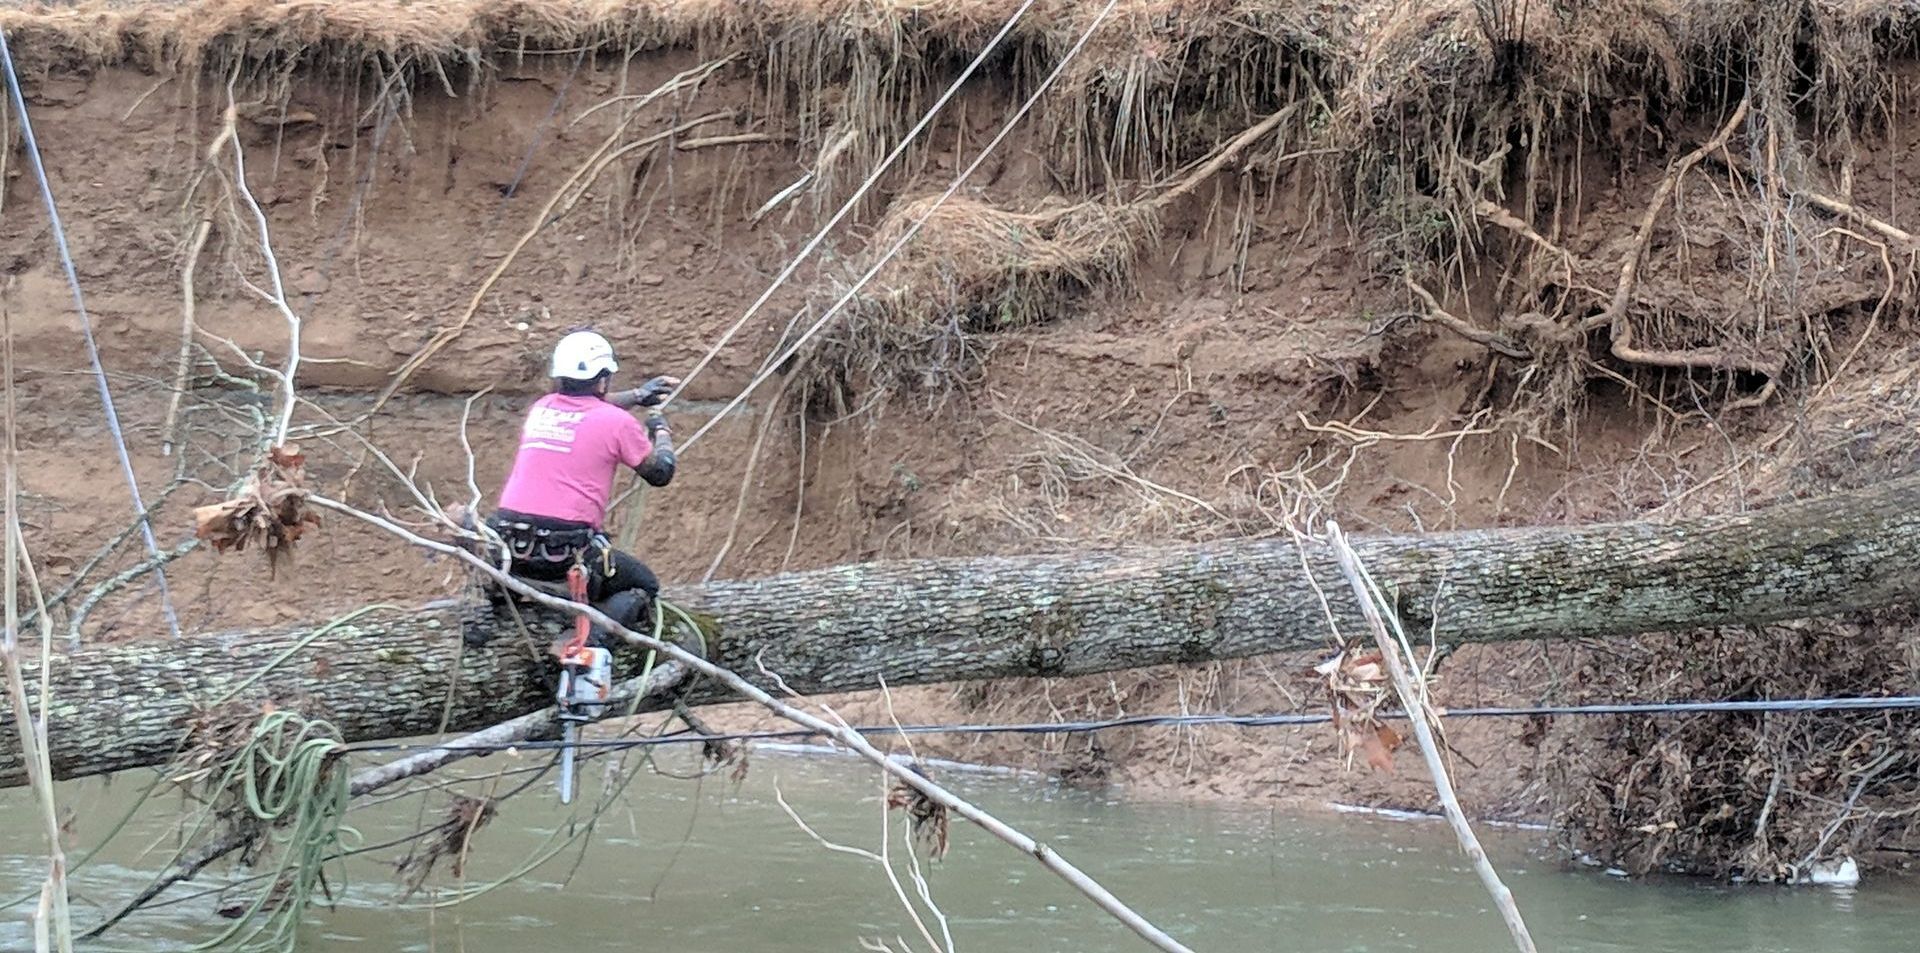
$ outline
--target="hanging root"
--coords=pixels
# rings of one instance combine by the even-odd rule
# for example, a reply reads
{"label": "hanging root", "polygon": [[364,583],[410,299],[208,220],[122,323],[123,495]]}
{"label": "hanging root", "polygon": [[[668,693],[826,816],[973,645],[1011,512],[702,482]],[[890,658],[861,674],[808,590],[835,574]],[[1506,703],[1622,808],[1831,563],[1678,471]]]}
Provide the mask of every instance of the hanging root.
{"label": "hanging root", "polygon": [[292,547],[309,526],[318,527],[321,518],[308,508],[303,455],[292,445],[271,448],[265,461],[250,475],[235,498],[194,509],[197,538],[211,543],[218,552],[245,550],[249,544],[265,551],[271,568],[276,574],[280,561],[291,559]]}
{"label": "hanging root", "polygon": [[809,382],[826,394],[856,387],[884,392],[916,389],[938,394],[963,387],[979,367],[977,335],[1051,321],[1074,299],[1099,286],[1124,284],[1140,249],[1157,233],[1157,215],[1149,208],[1080,203],[1037,212],[1016,212],[957,197],[933,208],[934,197],[901,204],[882,221],[872,246],[885,249],[924,214],[925,226],[851,308],[842,332],[827,339],[808,367]]}

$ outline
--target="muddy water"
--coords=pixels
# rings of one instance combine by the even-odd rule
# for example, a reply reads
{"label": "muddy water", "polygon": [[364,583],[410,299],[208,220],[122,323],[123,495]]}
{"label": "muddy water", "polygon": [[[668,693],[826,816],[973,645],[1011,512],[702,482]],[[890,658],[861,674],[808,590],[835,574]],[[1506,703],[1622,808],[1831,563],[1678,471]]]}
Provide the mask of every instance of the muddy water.
{"label": "muddy water", "polygon": [[[311,916],[299,948],[310,951],[446,951],[520,953],[531,950],[853,951],[862,937],[914,936],[881,870],[869,861],[824,850],[781,811],[775,790],[825,838],[848,845],[876,848],[881,824],[877,782],[863,766],[835,757],[761,751],[738,791],[716,779],[701,784],[643,776],[630,789],[628,804],[603,815],[584,853],[568,848],[524,878],[455,907],[433,910],[423,893],[401,904],[390,871],[372,862],[351,864],[345,902]],[[1123,803],[1012,776],[950,772],[945,777],[962,792],[1048,841],[1197,950],[1487,953],[1508,942],[1441,825],[1420,821]],[[1909,883],[1871,883],[1858,889],[1729,889],[1694,884],[1625,882],[1531,856],[1537,835],[1508,831],[1491,842],[1544,951],[1906,953],[1920,930],[1920,891]],[[1038,867],[974,829],[954,827],[951,853],[929,878],[958,950],[1080,952],[1145,949]],[[486,883],[553,849],[575,814],[547,797],[518,798],[478,838],[468,881]],[[148,811],[75,877],[76,920],[84,923],[139,888],[164,857],[138,855],[168,831],[167,811]],[[219,931],[218,897],[203,897],[133,917],[110,944],[119,949],[175,950]],[[41,868],[32,810],[20,791],[0,793],[0,884],[9,900],[28,887]],[[89,844],[133,802],[137,786],[130,777],[65,785],[79,839]],[[370,844],[412,831],[418,815],[414,799],[354,813],[352,821]],[[29,949],[23,908],[13,907],[0,922],[0,950]],[[602,779],[589,770],[588,792],[599,791]]]}

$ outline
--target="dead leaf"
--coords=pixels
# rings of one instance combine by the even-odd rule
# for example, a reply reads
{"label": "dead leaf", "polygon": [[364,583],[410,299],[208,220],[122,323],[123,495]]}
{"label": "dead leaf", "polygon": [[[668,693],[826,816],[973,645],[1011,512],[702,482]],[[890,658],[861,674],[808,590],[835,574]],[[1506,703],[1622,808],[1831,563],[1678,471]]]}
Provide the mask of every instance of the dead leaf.
{"label": "dead leaf", "polygon": [[294,445],[271,448],[267,460],[248,477],[235,498],[195,508],[196,536],[212,544],[217,552],[242,551],[250,544],[266,551],[271,573],[276,574],[281,560],[291,558],[291,547],[309,527],[320,526],[320,517],[306,506],[308,492],[304,484],[304,457]]}

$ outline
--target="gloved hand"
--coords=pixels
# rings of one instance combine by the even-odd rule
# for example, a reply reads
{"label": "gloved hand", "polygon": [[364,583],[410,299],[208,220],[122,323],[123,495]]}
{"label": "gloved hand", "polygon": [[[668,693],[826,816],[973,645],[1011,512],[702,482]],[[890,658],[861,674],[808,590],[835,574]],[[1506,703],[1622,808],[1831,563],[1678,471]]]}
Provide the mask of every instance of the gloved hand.
{"label": "gloved hand", "polygon": [[670,376],[656,376],[632,392],[635,406],[652,408],[661,403],[673,389],[681,383],[680,379]]}
{"label": "gloved hand", "polygon": [[663,412],[657,408],[649,408],[645,421],[645,426],[650,440],[659,445],[664,437],[670,439],[671,435],[671,429]]}

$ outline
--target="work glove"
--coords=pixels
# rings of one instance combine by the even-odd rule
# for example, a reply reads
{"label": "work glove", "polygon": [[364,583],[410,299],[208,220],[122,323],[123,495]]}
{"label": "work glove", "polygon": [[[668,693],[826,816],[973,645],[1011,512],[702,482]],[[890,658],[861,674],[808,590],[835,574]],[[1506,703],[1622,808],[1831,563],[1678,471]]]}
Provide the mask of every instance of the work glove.
{"label": "work glove", "polygon": [[645,427],[650,440],[659,446],[664,439],[671,440],[671,429],[662,411],[656,408],[649,408],[645,421]]}
{"label": "work glove", "polygon": [[657,376],[633,391],[635,406],[651,408],[660,404],[680,382],[677,378],[666,376]]}

